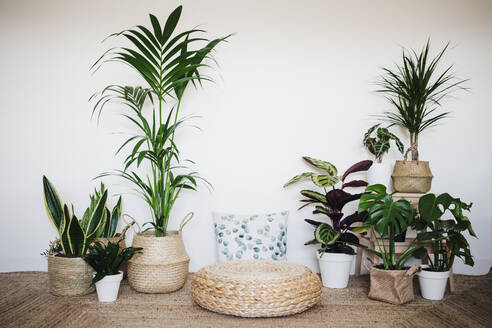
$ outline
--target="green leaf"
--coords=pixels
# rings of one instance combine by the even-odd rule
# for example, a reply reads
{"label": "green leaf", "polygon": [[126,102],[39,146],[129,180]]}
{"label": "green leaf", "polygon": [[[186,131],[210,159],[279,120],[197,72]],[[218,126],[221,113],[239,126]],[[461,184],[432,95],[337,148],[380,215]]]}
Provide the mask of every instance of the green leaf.
{"label": "green leaf", "polygon": [[286,183],[285,183],[283,187],[286,187],[299,181],[302,179],[315,175],[315,173],[310,172],[306,172],[295,176],[290,180]]}
{"label": "green leaf", "polygon": [[47,178],[43,175],[43,191],[45,208],[49,218],[52,223],[57,231],[61,234],[64,229],[63,224],[63,213],[62,202],[55,188]]}
{"label": "green leaf", "polygon": [[340,181],[339,177],[335,176],[335,177],[324,175],[317,175],[315,174],[311,176],[313,183],[317,186],[327,188],[325,187],[330,187],[335,185]]}
{"label": "green leaf", "polygon": [[82,256],[84,251],[84,245],[85,237],[83,232],[79,224],[77,217],[73,215],[70,220],[68,228],[68,239],[70,246],[71,252],[73,255]]}
{"label": "green leaf", "polygon": [[299,193],[304,196],[312,200],[323,203],[326,203],[326,196],[318,192],[309,190],[303,190]]}
{"label": "green leaf", "polygon": [[304,156],[303,159],[310,164],[320,169],[325,171],[327,174],[333,177],[336,177],[338,173],[337,168],[332,164],[328,162],[316,159],[310,157]]}

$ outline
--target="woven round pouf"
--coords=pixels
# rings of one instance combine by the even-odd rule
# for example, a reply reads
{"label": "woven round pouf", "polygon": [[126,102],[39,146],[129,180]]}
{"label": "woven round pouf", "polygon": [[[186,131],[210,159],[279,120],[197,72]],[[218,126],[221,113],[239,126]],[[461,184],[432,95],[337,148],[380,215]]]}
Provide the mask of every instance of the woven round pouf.
{"label": "woven round pouf", "polygon": [[285,262],[254,260],[252,261],[233,261],[219,263],[202,268],[194,274],[191,284],[191,291],[193,299],[201,306],[209,310],[220,313],[244,317],[273,317],[290,315],[302,312],[314,306],[320,300],[322,289],[320,278],[305,266]]}

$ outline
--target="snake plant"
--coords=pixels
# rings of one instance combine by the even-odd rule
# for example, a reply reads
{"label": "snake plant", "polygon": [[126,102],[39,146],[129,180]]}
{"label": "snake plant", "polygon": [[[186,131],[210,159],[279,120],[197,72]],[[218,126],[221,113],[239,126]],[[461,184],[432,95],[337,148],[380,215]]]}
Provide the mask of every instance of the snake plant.
{"label": "snake plant", "polygon": [[[111,211],[106,205],[100,227],[97,229],[94,238],[111,238],[116,236],[116,232],[120,217],[121,217],[121,195],[118,200],[116,204]],[[90,204],[84,213],[81,222],[82,229],[86,229],[89,219],[94,212],[99,201],[102,197],[106,190],[104,185],[105,184],[101,183],[99,190],[95,189],[94,194],[90,195]]]}
{"label": "snake plant", "polygon": [[[137,132],[122,143],[116,153],[127,147],[131,153],[124,159],[124,168],[111,173],[103,173],[100,177],[110,174],[115,174],[130,182],[151,209],[153,216],[152,221],[146,222],[153,226],[156,237],[165,236],[171,211],[182,189],[196,190],[198,179],[209,184],[194,171],[185,172],[189,169],[184,164],[194,162],[182,160],[175,138],[176,131],[184,122],[186,118],[180,118],[179,114],[184,93],[190,82],[195,86],[213,80],[200,71],[207,66],[206,61],[211,58],[211,53],[217,45],[225,41],[230,36],[209,40],[203,36],[204,30],[196,28],[177,33],[176,28],[182,12],[182,6],[178,6],[169,16],[163,26],[155,15],[150,15],[151,29],[141,25],[111,35],[111,37],[123,37],[132,45],[108,49],[93,65],[93,70],[97,71],[101,65],[110,62],[122,63],[134,69],[146,84],[142,86],[134,86],[111,84],[90,98],[95,102],[92,113],[99,116],[107,104],[112,102],[124,105],[126,112],[122,114],[134,127]],[[144,163],[148,164],[151,173],[143,175],[130,167],[140,167]],[[148,106],[150,111],[146,113]]]}
{"label": "snake plant", "polygon": [[44,201],[48,217],[59,234],[60,246],[64,255],[72,257],[81,256],[85,254],[88,246],[94,237],[102,223],[104,214],[107,197],[107,189],[102,195],[96,204],[92,213],[83,227],[73,212],[73,207],[72,205],[72,214],[66,204],[62,205],[63,204],[55,188],[47,178],[43,175],[43,181]]}

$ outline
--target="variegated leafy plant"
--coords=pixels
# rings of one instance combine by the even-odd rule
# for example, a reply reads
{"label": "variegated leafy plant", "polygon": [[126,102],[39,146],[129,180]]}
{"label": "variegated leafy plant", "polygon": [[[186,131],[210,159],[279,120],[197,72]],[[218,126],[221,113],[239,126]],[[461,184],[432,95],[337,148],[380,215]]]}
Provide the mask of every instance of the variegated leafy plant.
{"label": "variegated leafy plant", "polygon": [[[362,193],[354,194],[348,193],[344,189],[350,187],[364,187],[368,185],[366,181],[360,180],[345,181],[350,174],[357,172],[366,171],[371,167],[373,162],[369,160],[362,161],[355,164],[345,171],[343,175],[339,176],[337,168],[331,163],[309,157],[302,157],[306,162],[318,169],[321,173],[307,172],[297,175],[287,182],[284,186],[285,187],[304,179],[310,178],[315,185],[321,189],[320,191],[308,190],[301,190],[301,194],[306,198],[301,200],[303,204],[299,209],[309,205],[316,206],[312,213],[325,215],[329,217],[332,225],[322,222],[309,219],[304,220],[316,227],[314,239],[305,244],[309,244],[322,243],[321,253],[327,252],[336,253],[354,254],[354,249],[347,244],[355,245],[358,244],[358,237],[353,233],[360,233],[366,231],[369,227],[363,224],[356,226],[352,226],[357,222],[363,222],[368,212],[360,213],[356,212],[344,218],[343,208],[349,202],[360,199]],[[341,184],[340,188],[335,188],[336,184]]]}
{"label": "variegated leafy plant", "polygon": [[[368,130],[364,135],[363,141],[363,145],[367,148],[370,153],[374,155],[379,164],[381,163],[383,155],[389,151],[390,147],[390,141],[393,140],[401,154],[403,155],[404,151],[404,147],[402,143],[399,138],[389,131],[388,128],[380,127],[381,124],[377,124],[368,129]],[[373,137],[373,132],[376,134]]]}
{"label": "variegated leafy plant", "polygon": [[64,255],[71,257],[84,256],[90,243],[95,236],[102,223],[103,219],[108,191],[104,191],[84,225],[84,227],[74,214],[73,205],[71,214],[69,208],[65,203],[62,207],[62,202],[55,188],[47,178],[43,175],[43,185],[44,199],[47,215],[57,231],[59,235],[60,246]]}

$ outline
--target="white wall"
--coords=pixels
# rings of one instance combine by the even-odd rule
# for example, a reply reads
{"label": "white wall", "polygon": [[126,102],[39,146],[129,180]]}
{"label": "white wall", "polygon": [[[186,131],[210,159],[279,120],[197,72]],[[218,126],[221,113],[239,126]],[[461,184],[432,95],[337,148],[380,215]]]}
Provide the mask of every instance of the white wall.
{"label": "white wall", "polygon": [[[309,155],[331,161],[342,170],[354,162],[369,157],[360,145],[363,133],[372,122],[368,116],[390,108],[385,101],[373,92],[380,66],[399,61],[401,46],[421,47],[430,36],[435,50],[450,39],[456,47],[446,57],[446,63],[454,63],[459,77],[469,78],[470,93],[462,93],[445,103],[445,109],[453,112],[453,118],[420,136],[421,158],[430,161],[434,175],[433,191],[450,193],[474,204],[471,218],[480,239],[471,241],[477,264],[473,273],[486,273],[492,262],[492,218],[489,210],[492,192],[490,120],[492,29],[492,1],[220,1],[185,1],[180,28],[190,28],[202,23],[213,37],[236,32],[228,44],[221,45],[215,55],[221,67],[214,75],[217,82],[195,92],[189,89],[181,113],[204,116],[197,122],[204,131],[184,130],[178,137],[184,156],[196,160],[200,173],[216,187],[212,193],[203,188],[197,193],[184,193],[174,210],[171,227],[176,227],[186,212],[194,211],[197,217],[186,227],[184,236],[193,271],[216,260],[210,212],[215,210],[245,213],[289,209],[288,260],[316,268],[313,249],[303,246],[303,242],[311,237],[312,228],[302,220],[310,215],[309,209],[297,213],[300,185],[284,190],[282,184],[295,174],[306,169],[300,156]],[[147,24],[147,13],[151,12],[164,19],[180,1],[34,1],[1,1],[0,6],[0,102],[1,115],[0,208],[0,271],[45,269],[45,261],[39,254],[56,235],[46,216],[42,199],[41,177],[44,173],[54,182],[65,201],[74,203],[79,216],[88,203],[88,195],[96,183],[90,180],[102,171],[121,167],[122,158],[112,156],[123,137],[119,132],[128,132],[128,124],[119,116],[117,108],[104,114],[99,127],[90,119],[89,95],[109,82],[134,81],[134,74],[121,65],[110,65],[92,77],[87,69],[112,43],[99,43],[109,34],[136,24]],[[124,199],[124,210],[144,222],[151,218],[145,204],[129,194]],[[114,178],[107,181],[114,193],[128,190],[127,186]],[[392,161],[399,157],[393,150],[388,159]],[[458,265],[458,272],[468,272]]]}

